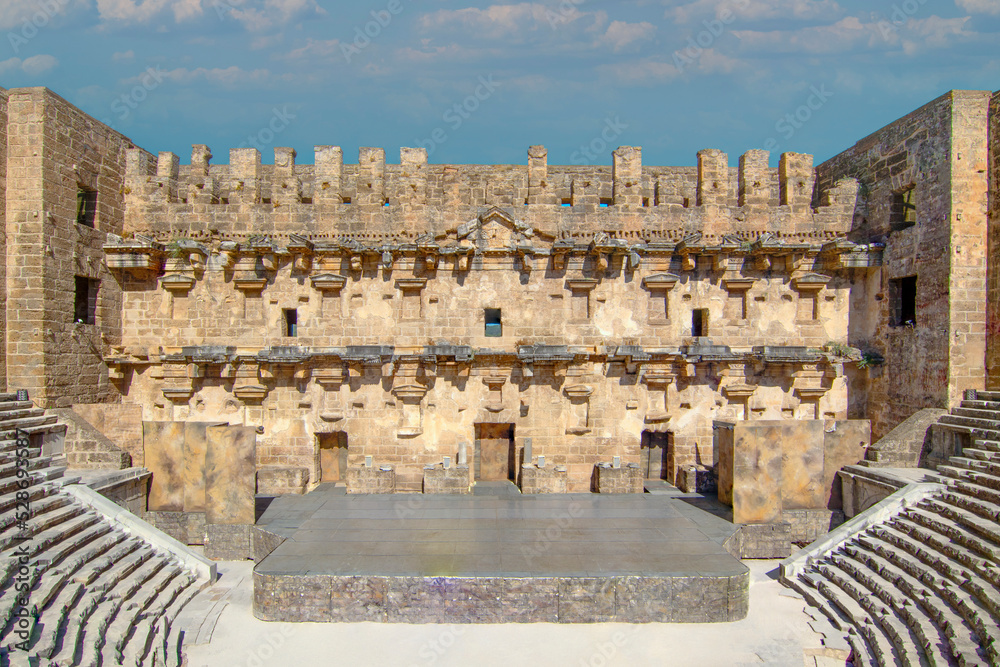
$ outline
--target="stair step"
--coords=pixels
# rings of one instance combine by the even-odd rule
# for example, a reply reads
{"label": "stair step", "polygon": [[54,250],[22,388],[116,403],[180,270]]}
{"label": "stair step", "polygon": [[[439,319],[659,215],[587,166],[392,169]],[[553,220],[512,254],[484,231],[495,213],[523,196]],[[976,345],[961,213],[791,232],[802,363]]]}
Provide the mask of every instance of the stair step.
{"label": "stair step", "polygon": [[965,448],[963,450],[963,455],[977,460],[984,461],[1000,462],[1000,452],[985,449]]}
{"label": "stair step", "polygon": [[873,581],[870,575],[866,577],[872,585],[854,575],[865,576],[857,566],[850,564],[849,559],[832,557],[818,565],[819,569],[864,608],[886,632],[902,659],[902,664],[920,666],[928,648],[932,654],[925,656],[933,660],[931,656],[942,651],[937,645],[940,640],[937,629],[930,621],[909,623],[910,619],[904,616],[907,597]]}
{"label": "stair step", "polygon": [[[37,617],[32,617],[31,638],[29,646],[32,653],[39,654],[40,641],[48,641],[50,637],[59,637],[65,628],[68,617],[85,590],[84,586],[75,582],[70,582],[59,590],[58,594],[47,608],[41,610]],[[42,646],[42,651],[48,652],[47,646]]]}
{"label": "stair step", "polygon": [[991,410],[995,412],[1000,412],[1000,401],[990,401],[983,399],[977,399],[973,400],[964,400],[960,403],[962,408],[967,408],[983,410]]}
{"label": "stair step", "polygon": [[953,489],[949,489],[939,497],[942,501],[977,515],[987,520],[996,522],[1000,521],[1000,506],[986,501],[983,501],[969,495],[957,492]]}
{"label": "stair step", "polygon": [[45,410],[43,409],[34,407],[32,403],[27,402],[21,407],[0,406],[0,429],[13,420],[45,416]]}
{"label": "stair step", "polygon": [[1000,491],[1000,477],[977,471],[945,465],[939,465],[936,470],[943,475],[958,480],[966,480],[979,485],[998,491]]}
{"label": "stair step", "polygon": [[1000,453],[1000,439],[980,438],[973,438],[973,447],[996,453]]}
{"label": "stair step", "polygon": [[163,570],[164,560],[154,556],[146,561],[125,578],[109,571],[104,574],[105,578],[95,586],[100,600],[87,626],[83,630],[79,639],[77,650],[84,661],[93,664],[101,664],[101,647],[111,638],[115,637],[115,628],[109,630],[116,619],[120,618],[124,608],[131,607],[136,603],[135,594],[145,587],[156,589],[160,584],[156,579]]}
{"label": "stair step", "polygon": [[9,420],[0,423],[0,434],[9,434],[8,437],[16,437],[16,429],[27,430],[31,428],[56,424],[58,421],[58,415],[48,415],[42,414],[41,416],[29,417]]}
{"label": "stair step", "polygon": [[976,390],[976,400],[995,401],[993,402],[1000,401],[1000,391],[992,391]]}
{"label": "stair step", "polygon": [[105,554],[89,561],[76,573],[73,580],[89,585],[94,581],[106,570],[110,568],[116,563],[128,557],[143,546],[142,542],[134,538],[127,538]]}
{"label": "stair step", "polygon": [[[43,578],[39,585],[32,591],[31,598],[34,604],[43,607],[47,605],[65,583],[71,579],[77,568],[72,565],[60,567],[50,567],[45,569]],[[110,533],[110,527],[102,523],[98,523],[78,534],[80,543],[87,544]],[[73,552],[77,550],[74,545]],[[62,560],[59,565],[63,565]]]}
{"label": "stair step", "polygon": [[1000,428],[1000,415],[997,411],[989,409],[983,409],[963,406],[951,409],[950,414],[957,417],[962,417],[980,420],[994,425],[992,426],[986,425],[986,428]]}
{"label": "stair step", "polygon": [[[141,589],[137,595],[126,604],[110,626],[108,632],[108,637],[115,640],[104,643],[104,651],[99,651],[99,655],[103,655],[106,663],[121,656],[134,637],[132,629],[139,626],[142,620],[148,616],[155,620],[156,616],[151,613],[156,600],[180,574],[179,570],[170,564],[166,558],[159,557],[159,569],[154,577]],[[148,644],[143,644],[141,654],[145,654]]]}
{"label": "stair step", "polygon": [[19,401],[15,399],[7,400],[0,399],[0,411],[4,411],[17,410],[34,407],[34,403],[31,401]]}
{"label": "stair step", "polygon": [[858,583],[863,595],[874,595],[891,608],[902,624],[910,629],[913,648],[906,649],[917,654],[909,660],[919,665],[921,657],[925,659],[932,665],[949,665],[948,656],[951,652],[947,637],[943,635],[934,621],[920,605],[914,605],[909,597],[891,585],[887,586],[885,580],[876,572],[872,572],[868,567],[849,558],[842,556],[831,558],[841,570]]}
{"label": "stair step", "polygon": [[982,554],[952,540],[948,536],[927,528],[908,519],[896,516],[891,524],[894,529],[912,537],[914,541],[940,552],[967,569],[975,572],[981,577],[991,582],[995,588],[1000,589],[1000,571],[991,560],[984,558]]}
{"label": "stair step", "polygon": [[934,619],[942,634],[946,636],[953,656],[970,664],[979,664],[979,639],[974,629],[966,620],[959,610],[949,605],[942,604],[939,595],[945,587],[940,578],[929,574],[924,575],[913,562],[881,541],[868,537],[860,537],[848,551],[853,557],[866,563],[869,568],[879,573],[888,586],[890,581],[916,603],[921,605]]}
{"label": "stair step", "polygon": [[997,522],[985,519],[962,508],[934,499],[926,499],[917,505],[926,508],[930,511],[946,517],[984,538],[992,542],[994,546],[1000,546],[1000,526]]}
{"label": "stair step", "polygon": [[816,583],[817,590],[834,606],[846,616],[864,638],[872,650],[872,655],[876,663],[884,665],[897,665],[902,663],[895,647],[867,611],[845,591],[837,587],[834,583],[823,578]]}
{"label": "stair step", "polygon": [[908,519],[924,527],[947,537],[951,540],[993,562],[1000,562],[1000,550],[988,544],[975,533],[964,526],[958,525],[947,519],[943,519],[935,513],[915,508],[909,508],[904,515]]}

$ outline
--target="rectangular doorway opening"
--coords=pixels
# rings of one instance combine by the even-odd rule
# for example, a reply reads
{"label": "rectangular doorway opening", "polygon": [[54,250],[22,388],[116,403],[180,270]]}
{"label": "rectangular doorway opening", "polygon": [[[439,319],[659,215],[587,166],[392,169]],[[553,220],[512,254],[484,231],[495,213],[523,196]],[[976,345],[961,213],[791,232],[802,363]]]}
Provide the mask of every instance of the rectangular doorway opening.
{"label": "rectangular doorway opening", "polygon": [[318,467],[319,475],[319,482],[346,482],[347,474],[348,448],[347,432],[317,433],[319,463]]}
{"label": "rectangular doorway opening", "polygon": [[668,454],[670,443],[670,433],[643,431],[641,438],[641,455],[640,468],[643,472],[646,479],[665,479],[669,481],[668,476],[669,469],[668,464]]}
{"label": "rectangular doorway opening", "polygon": [[510,480],[515,482],[518,469],[514,439],[514,424],[475,424],[474,476],[477,481],[497,481]]}

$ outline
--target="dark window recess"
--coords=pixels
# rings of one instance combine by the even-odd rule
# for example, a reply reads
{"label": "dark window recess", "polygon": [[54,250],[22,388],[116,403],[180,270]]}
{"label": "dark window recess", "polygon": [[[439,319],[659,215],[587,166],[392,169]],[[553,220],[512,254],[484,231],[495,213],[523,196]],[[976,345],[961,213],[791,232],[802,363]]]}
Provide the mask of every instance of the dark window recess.
{"label": "dark window recess", "polygon": [[892,230],[897,231],[916,225],[916,211],[915,188],[912,186],[905,190],[893,193],[892,205],[890,213],[890,225]]}
{"label": "dark window recess", "polygon": [[97,295],[99,284],[98,280],[80,276],[75,276],[75,283],[74,323],[92,324],[96,324],[96,315]]}
{"label": "dark window recess", "polygon": [[97,207],[97,192],[81,187],[77,190],[77,209],[76,222],[78,224],[93,228],[95,226]]}
{"label": "dark window recess", "polygon": [[485,311],[485,337],[502,337],[502,332],[501,309],[486,308]]}
{"label": "dark window recess", "polygon": [[297,309],[286,309],[283,311],[284,317],[284,335],[287,337],[297,337]]}
{"label": "dark window recess", "polygon": [[696,309],[692,311],[692,337],[703,337],[708,335],[708,309]]}
{"label": "dark window recess", "polygon": [[890,288],[892,311],[891,326],[916,326],[916,305],[917,275],[898,279],[890,280]]}
{"label": "dark window recess", "polygon": [[569,207],[572,206],[572,200],[568,198],[565,198],[561,199],[561,206],[565,207]]}

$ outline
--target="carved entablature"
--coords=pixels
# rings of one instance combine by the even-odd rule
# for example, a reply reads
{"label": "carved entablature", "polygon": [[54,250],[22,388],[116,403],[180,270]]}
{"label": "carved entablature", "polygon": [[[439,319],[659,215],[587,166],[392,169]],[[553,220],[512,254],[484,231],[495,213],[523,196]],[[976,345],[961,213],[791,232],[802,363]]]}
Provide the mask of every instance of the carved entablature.
{"label": "carved entablature", "polygon": [[109,233],[108,241],[104,246],[106,266],[112,271],[124,271],[142,275],[151,273],[156,275],[162,269],[165,250],[163,245],[149,237],[139,235],[131,239],[125,239]]}

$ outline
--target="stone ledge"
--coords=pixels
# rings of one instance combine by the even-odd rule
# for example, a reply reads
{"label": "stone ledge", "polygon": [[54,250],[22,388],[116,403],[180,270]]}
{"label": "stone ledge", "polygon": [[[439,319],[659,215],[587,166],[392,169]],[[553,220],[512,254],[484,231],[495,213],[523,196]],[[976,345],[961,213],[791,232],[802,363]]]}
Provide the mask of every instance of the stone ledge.
{"label": "stone ledge", "polygon": [[254,617],[265,621],[298,622],[480,623],[576,623],[621,622],[703,623],[739,621],[747,616],[749,605],[749,572],[728,576],[673,576],[543,577],[430,577],[357,575],[266,574],[254,571]]}

